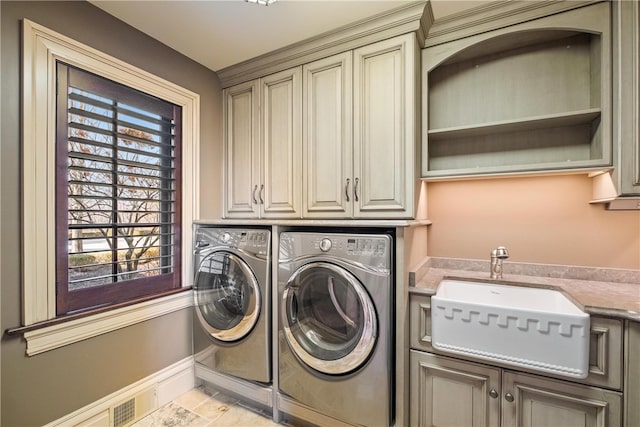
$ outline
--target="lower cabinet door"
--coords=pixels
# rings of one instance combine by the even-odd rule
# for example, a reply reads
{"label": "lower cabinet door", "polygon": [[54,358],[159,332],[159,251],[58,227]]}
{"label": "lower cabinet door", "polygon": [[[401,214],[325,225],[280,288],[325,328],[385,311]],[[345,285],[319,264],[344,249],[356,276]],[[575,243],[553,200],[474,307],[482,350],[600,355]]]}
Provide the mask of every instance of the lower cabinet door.
{"label": "lower cabinet door", "polygon": [[622,425],[622,397],[620,393],[593,387],[567,383],[509,371],[504,371],[503,377],[502,402],[503,407],[504,427],[542,427],[551,426],[574,427],[618,427]]}
{"label": "lower cabinet door", "polygon": [[500,369],[469,362],[464,362],[437,355],[411,350],[410,361],[411,370],[410,383],[410,426],[437,427],[498,427],[500,423]]}

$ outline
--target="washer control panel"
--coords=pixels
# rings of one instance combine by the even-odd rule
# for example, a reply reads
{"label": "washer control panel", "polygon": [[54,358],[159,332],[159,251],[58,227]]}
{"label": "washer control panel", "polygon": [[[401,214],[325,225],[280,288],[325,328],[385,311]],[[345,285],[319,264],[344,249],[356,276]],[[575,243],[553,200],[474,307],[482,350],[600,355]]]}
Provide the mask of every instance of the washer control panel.
{"label": "washer control panel", "polygon": [[243,249],[250,253],[261,254],[267,254],[270,242],[270,230],[253,229],[202,227],[197,230],[196,234],[195,245],[196,249],[203,249],[209,247],[216,247],[225,246],[231,248]]}
{"label": "washer control panel", "polygon": [[314,243],[314,248],[324,253],[331,253],[332,255],[339,256],[342,254],[346,254],[350,256],[362,256],[373,257],[384,256],[388,253],[389,243],[388,237],[365,235],[367,236],[339,235],[329,235],[325,236],[317,236]]}

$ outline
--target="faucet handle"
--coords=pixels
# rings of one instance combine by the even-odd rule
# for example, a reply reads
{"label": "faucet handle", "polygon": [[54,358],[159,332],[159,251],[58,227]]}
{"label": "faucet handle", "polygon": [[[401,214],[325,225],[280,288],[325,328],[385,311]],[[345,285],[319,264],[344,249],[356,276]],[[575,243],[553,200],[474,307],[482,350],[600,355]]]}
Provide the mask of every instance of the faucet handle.
{"label": "faucet handle", "polygon": [[505,259],[509,258],[509,254],[507,248],[503,246],[499,246],[499,247],[493,250],[491,254],[492,258]]}

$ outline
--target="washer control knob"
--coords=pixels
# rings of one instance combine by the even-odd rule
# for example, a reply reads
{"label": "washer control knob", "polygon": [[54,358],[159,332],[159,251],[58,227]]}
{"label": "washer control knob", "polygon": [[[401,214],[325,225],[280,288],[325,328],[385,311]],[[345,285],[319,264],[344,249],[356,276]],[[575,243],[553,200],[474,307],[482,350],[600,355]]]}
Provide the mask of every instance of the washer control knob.
{"label": "washer control knob", "polygon": [[231,239],[231,235],[227,232],[223,233],[225,234],[222,234],[221,238],[224,243],[228,243]]}
{"label": "washer control knob", "polygon": [[322,252],[327,252],[331,249],[332,245],[332,243],[330,239],[328,238],[323,238],[320,242],[319,247]]}

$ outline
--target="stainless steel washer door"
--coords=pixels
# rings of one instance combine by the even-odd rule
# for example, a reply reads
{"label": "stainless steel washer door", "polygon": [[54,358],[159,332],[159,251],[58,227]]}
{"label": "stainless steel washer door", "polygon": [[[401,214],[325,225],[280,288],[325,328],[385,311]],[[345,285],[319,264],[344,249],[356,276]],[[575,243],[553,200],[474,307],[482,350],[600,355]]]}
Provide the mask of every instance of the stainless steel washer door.
{"label": "stainless steel washer door", "polygon": [[198,268],[195,279],[194,291],[197,314],[203,327],[215,338],[222,341],[231,342],[242,339],[250,333],[258,320],[261,308],[261,302],[260,291],[257,280],[248,265],[240,258],[232,253],[224,251],[216,251],[204,257]]}
{"label": "stainless steel washer door", "polygon": [[356,277],[344,268],[325,262],[313,262],[299,267],[290,278],[281,298],[283,328],[286,339],[293,352],[307,365],[320,372],[333,375],[345,374],[357,369],[365,363],[375,346],[377,335],[377,322],[375,308],[368,294]]}

